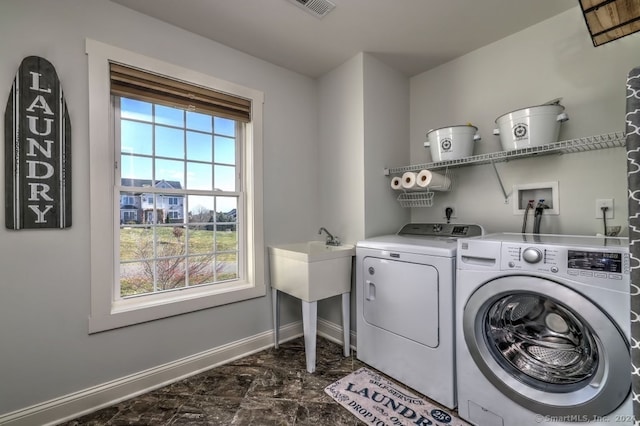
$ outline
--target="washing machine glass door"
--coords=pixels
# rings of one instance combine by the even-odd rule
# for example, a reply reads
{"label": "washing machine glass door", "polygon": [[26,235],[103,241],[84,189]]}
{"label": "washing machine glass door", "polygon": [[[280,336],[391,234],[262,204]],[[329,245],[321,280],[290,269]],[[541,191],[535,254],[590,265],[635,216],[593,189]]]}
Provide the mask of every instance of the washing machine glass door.
{"label": "washing machine glass door", "polygon": [[617,408],[625,399],[630,389],[630,356],[627,341],[610,317],[586,297],[559,283],[541,278],[526,276],[500,277],[483,285],[468,300],[463,313],[463,330],[466,344],[479,369],[501,392],[521,405],[539,414],[574,414],[603,416]]}

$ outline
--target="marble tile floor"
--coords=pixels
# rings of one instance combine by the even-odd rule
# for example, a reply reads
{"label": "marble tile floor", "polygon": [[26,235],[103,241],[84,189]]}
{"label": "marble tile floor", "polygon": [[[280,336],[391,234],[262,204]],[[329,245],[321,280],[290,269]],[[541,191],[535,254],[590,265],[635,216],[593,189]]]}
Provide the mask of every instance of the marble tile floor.
{"label": "marble tile floor", "polygon": [[303,339],[299,338],[281,344],[278,349],[271,348],[198,374],[148,393],[67,422],[63,426],[140,425],[156,426],[167,425],[236,425],[241,426],[312,425],[316,426],[329,425],[365,425],[325,393],[324,387],[365,365],[354,356],[344,358],[341,346],[318,336],[316,373],[306,373],[306,368]]}
{"label": "marble tile floor", "polygon": [[308,374],[305,367],[304,341],[301,337],[282,344],[278,349],[271,348],[204,372],[153,391],[62,424],[66,426],[137,425],[153,426],[176,425],[198,426],[202,425],[247,426],[309,425],[318,426],[358,426],[365,425],[325,393],[324,388],[335,381],[364,366],[355,356],[343,357],[341,346],[318,336],[316,373]]}

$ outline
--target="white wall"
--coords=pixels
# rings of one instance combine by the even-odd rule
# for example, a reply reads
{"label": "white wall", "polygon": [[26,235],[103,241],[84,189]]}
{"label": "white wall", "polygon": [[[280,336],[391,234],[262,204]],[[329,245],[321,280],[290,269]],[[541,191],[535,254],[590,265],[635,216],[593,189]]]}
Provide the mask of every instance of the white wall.
{"label": "white wall", "polygon": [[[319,137],[321,221],[329,230],[342,238],[344,242],[354,244],[358,241],[371,236],[396,232],[409,218],[409,212],[400,208],[394,199],[396,195],[389,187],[389,180],[381,171],[390,164],[405,163],[409,161],[408,139],[409,129],[409,82],[407,77],[366,53],[360,53],[319,79],[319,104],[320,120]],[[319,316],[336,324],[342,324],[340,297],[319,301]],[[355,298],[351,299],[351,328],[355,331]]]}
{"label": "white wall", "polygon": [[409,160],[409,146],[406,142],[409,138],[409,78],[378,60],[370,54],[364,54],[364,61],[364,176],[365,224],[365,238],[397,232],[410,219],[410,210],[402,208],[396,201],[397,194],[389,188],[390,179],[382,173],[385,168],[405,163]]}
{"label": "white wall", "polygon": [[[411,79],[411,164],[430,162],[430,153],[422,146],[429,129],[470,122],[479,127],[483,140],[476,145],[476,154],[501,150],[498,137],[492,134],[495,119],[505,113],[560,97],[571,119],[561,126],[560,140],[624,131],[626,74],[640,63],[640,34],[635,34],[596,48],[592,45],[581,13],[577,7]],[[626,158],[623,147],[586,153],[542,157],[496,164],[509,193],[513,184],[559,181],[560,216],[543,216],[541,233],[594,234],[602,231],[602,221],[595,219],[595,198],[615,198],[615,218],[611,223],[626,226],[627,209],[626,194]],[[412,209],[412,221],[442,220],[446,205],[455,206],[456,222],[482,223],[489,231],[520,231],[523,215],[515,216],[511,204],[506,204],[491,164],[451,170],[455,181],[453,190],[445,194],[436,193],[433,208]]]}
{"label": "white wall", "polygon": [[341,237],[344,242],[353,243],[364,238],[394,232],[409,218],[409,213],[394,202],[396,195],[389,187],[389,181],[382,170],[392,164],[409,162],[409,146],[406,142],[409,136],[409,79],[368,53],[359,53],[345,63],[319,78],[319,184],[322,224]]}
{"label": "white wall", "polygon": [[364,194],[362,190],[364,182],[364,164],[363,159],[364,151],[363,73],[362,54],[358,54],[348,61],[325,75],[319,79],[319,136],[318,153],[320,173],[319,180],[320,222],[317,227],[324,226],[332,233],[340,237],[343,242],[353,244],[364,237]]}
{"label": "white wall", "polygon": [[[134,12],[108,1],[97,0],[2,0],[0,8],[0,99],[7,99],[14,76],[22,59],[30,55],[42,56],[54,65],[61,80],[71,117],[73,164],[73,226],[66,230],[35,230],[11,231],[0,227],[0,414],[9,412],[267,331],[271,329],[271,303],[267,297],[92,335],[87,333],[90,302],[89,229],[88,98],[85,41],[87,37],[257,89],[265,93],[264,120],[264,222],[266,244],[313,239],[320,219],[317,174],[317,86],[315,81]],[[282,312],[284,324],[298,318],[299,306],[285,302]],[[0,222],[4,223],[4,209],[0,209]],[[0,150],[0,161],[4,164],[4,150]]]}

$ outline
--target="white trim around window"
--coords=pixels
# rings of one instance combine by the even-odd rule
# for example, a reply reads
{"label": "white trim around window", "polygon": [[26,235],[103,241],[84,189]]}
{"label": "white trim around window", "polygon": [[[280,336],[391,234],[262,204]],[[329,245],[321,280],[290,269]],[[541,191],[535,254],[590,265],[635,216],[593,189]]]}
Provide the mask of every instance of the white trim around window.
{"label": "white trim around window", "polygon": [[[262,114],[264,96],[262,92],[215,78],[211,76],[96,41],[87,39],[89,94],[91,258],[91,311],[89,321],[89,332],[93,333],[236,302],[266,295],[263,227],[262,188]],[[246,260],[243,280],[127,299],[115,298],[116,269],[114,225],[119,220],[118,209],[114,209],[114,172],[115,156],[111,113],[109,60],[154,72],[194,84],[242,97],[252,100],[251,122],[246,125],[246,144],[243,148],[242,164],[246,215],[243,219],[246,238]]]}

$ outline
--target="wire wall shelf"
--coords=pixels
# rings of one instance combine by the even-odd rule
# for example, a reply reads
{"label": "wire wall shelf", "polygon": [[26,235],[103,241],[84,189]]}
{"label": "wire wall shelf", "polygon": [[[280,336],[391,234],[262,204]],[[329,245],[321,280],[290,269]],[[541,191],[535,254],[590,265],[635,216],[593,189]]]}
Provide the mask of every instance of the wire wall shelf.
{"label": "wire wall shelf", "polygon": [[612,133],[575,139],[508,151],[502,151],[467,157],[461,159],[436,162],[385,169],[385,175],[401,174],[410,171],[419,171],[425,169],[433,170],[437,169],[461,167],[471,165],[477,165],[508,161],[508,160],[553,154],[558,154],[582,152],[611,148],[621,147],[625,146],[625,136],[624,132]]}
{"label": "wire wall shelf", "polygon": [[431,207],[433,203],[434,192],[428,191],[423,191],[421,192],[404,192],[398,195],[397,199],[401,206],[405,208],[420,207]]}

